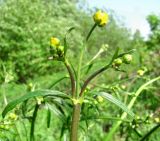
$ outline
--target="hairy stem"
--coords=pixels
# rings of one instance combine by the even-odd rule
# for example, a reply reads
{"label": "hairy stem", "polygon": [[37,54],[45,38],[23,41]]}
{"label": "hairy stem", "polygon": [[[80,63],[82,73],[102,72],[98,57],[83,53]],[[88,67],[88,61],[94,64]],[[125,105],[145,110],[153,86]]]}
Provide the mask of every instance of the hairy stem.
{"label": "hairy stem", "polygon": [[64,63],[68,71],[70,78],[71,82],[71,86],[72,90],[71,89],[72,93],[72,97],[75,97],[75,85],[76,85],[74,76],[72,70],[68,61],[66,59]]}
{"label": "hairy stem", "polygon": [[[73,109],[72,117],[71,130],[70,141],[77,141],[78,139],[78,133],[79,119],[80,117],[81,107],[80,103],[76,103],[78,104],[74,104]],[[94,24],[90,31],[89,32],[83,45],[81,48],[80,56],[78,64],[77,72],[76,83],[76,96],[73,95],[73,99],[74,98],[78,99],[79,97],[79,91],[80,93],[79,89],[81,74],[81,69],[83,57],[85,48],[86,48],[86,44],[91,35],[95,28],[96,28],[97,24]]]}
{"label": "hairy stem", "polygon": [[72,117],[71,132],[70,141],[78,141],[78,132],[79,120],[80,116],[81,106],[80,104],[75,104],[77,105],[74,105]]}

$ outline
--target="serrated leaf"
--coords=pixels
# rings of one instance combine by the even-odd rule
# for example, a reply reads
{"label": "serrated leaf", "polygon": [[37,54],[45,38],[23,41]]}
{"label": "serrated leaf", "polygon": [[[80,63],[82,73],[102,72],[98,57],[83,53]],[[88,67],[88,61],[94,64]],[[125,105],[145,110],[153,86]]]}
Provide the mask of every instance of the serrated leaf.
{"label": "serrated leaf", "polygon": [[134,113],[128,109],[126,105],[116,98],[112,96],[112,95],[105,92],[99,92],[94,94],[99,95],[101,96],[107,100],[113,103],[119,107],[124,111],[130,115],[132,117],[134,117]]}
{"label": "serrated leaf", "polygon": [[14,108],[20,103],[32,98],[34,98],[40,96],[50,96],[59,97],[68,98],[70,97],[65,94],[59,91],[51,90],[36,90],[38,91],[30,92],[8,103],[6,107],[5,108],[2,113],[2,117],[4,118],[6,114]]}

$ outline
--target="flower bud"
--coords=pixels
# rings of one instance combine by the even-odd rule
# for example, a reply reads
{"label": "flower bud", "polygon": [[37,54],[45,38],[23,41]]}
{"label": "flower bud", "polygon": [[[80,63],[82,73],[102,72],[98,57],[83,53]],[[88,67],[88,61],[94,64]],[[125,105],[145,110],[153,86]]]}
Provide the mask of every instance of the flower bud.
{"label": "flower bud", "polygon": [[104,100],[102,96],[97,96],[97,101],[100,103],[102,103]]}
{"label": "flower bud", "polygon": [[132,56],[133,55],[127,54],[123,56],[123,62],[126,64],[130,64],[132,60]]}
{"label": "flower bud", "polygon": [[59,57],[63,57],[64,53],[64,46],[60,46],[57,48],[57,52],[59,56]]}
{"label": "flower bud", "polygon": [[98,10],[93,16],[93,18],[95,22],[98,26],[102,26],[101,27],[106,25],[108,23],[109,19],[109,17],[107,13],[103,12],[100,10]]}
{"label": "flower bud", "polygon": [[8,117],[9,117],[9,119],[13,120],[17,120],[18,118],[18,116],[16,114],[12,113],[10,113]]}
{"label": "flower bud", "polygon": [[60,44],[60,40],[58,38],[52,37],[51,36],[50,43],[51,47],[58,47]]}
{"label": "flower bud", "polygon": [[139,76],[143,76],[145,72],[145,71],[140,69],[140,70],[137,71],[137,73]]}
{"label": "flower bud", "polygon": [[123,63],[122,60],[123,59],[118,58],[114,60],[113,65],[114,67],[118,67]]}
{"label": "flower bud", "polygon": [[154,121],[157,123],[160,123],[160,118],[156,117],[155,119],[154,117]]}

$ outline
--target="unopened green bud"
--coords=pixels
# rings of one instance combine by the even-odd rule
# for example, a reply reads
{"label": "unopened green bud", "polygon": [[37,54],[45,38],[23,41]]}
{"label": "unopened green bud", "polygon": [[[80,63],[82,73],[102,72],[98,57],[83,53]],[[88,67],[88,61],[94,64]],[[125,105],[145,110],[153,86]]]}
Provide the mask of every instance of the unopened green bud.
{"label": "unopened green bud", "polygon": [[123,56],[123,62],[126,64],[130,64],[132,60],[132,56],[133,55],[127,54]]}
{"label": "unopened green bud", "polygon": [[123,59],[118,58],[114,60],[113,65],[113,66],[118,67],[123,63],[122,60]]}
{"label": "unopened green bud", "polygon": [[57,48],[57,52],[60,57],[64,55],[64,46],[60,46]]}
{"label": "unopened green bud", "polygon": [[102,103],[104,100],[102,96],[97,96],[97,101],[100,103]]}
{"label": "unopened green bud", "polygon": [[145,72],[145,71],[140,69],[140,70],[137,71],[137,73],[139,76],[143,76]]}
{"label": "unopened green bud", "polygon": [[29,83],[27,86],[27,90],[30,91],[32,91],[33,87],[34,87],[33,84],[34,83]]}

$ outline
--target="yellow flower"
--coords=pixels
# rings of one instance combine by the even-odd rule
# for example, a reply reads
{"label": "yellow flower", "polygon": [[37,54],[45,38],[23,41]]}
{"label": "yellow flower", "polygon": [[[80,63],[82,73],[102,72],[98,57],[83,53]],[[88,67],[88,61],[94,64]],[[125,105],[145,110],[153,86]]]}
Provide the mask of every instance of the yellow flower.
{"label": "yellow flower", "polygon": [[109,17],[107,13],[103,12],[100,10],[98,10],[93,16],[93,18],[96,24],[98,24],[98,26],[104,26],[108,23],[109,19]]}
{"label": "yellow flower", "polygon": [[60,44],[60,40],[58,38],[52,37],[51,36],[50,42],[51,46],[56,47],[58,47]]}

